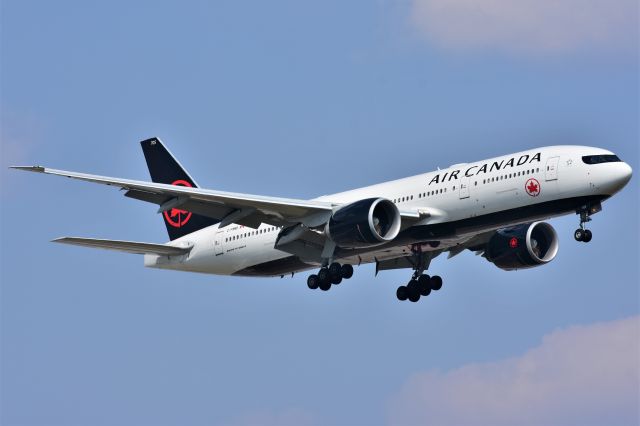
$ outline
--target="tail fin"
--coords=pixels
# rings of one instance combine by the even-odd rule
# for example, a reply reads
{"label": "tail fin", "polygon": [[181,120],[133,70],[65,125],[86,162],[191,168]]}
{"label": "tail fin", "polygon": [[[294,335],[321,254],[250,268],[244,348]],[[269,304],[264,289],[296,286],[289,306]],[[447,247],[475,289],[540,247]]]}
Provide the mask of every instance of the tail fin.
{"label": "tail fin", "polygon": [[[151,138],[141,142],[142,148],[152,181],[158,183],[177,185],[191,187],[198,187],[196,183],[193,179],[168,150],[158,138]],[[180,209],[180,205],[163,212],[163,217],[170,239],[173,240],[188,234],[217,223],[215,219],[195,214],[185,210]]]}

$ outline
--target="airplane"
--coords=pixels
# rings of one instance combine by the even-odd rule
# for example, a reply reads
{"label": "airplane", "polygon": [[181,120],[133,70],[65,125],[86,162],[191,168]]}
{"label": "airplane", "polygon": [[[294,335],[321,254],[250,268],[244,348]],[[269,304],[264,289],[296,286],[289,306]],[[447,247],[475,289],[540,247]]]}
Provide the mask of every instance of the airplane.
{"label": "airplane", "polygon": [[552,261],[558,252],[559,240],[555,228],[542,220],[573,213],[579,214],[579,226],[574,233],[575,241],[590,242],[593,234],[586,226],[592,215],[601,211],[603,202],[623,188],[631,179],[633,169],[610,151],[586,146],[549,146],[510,154],[477,162],[456,164],[444,169],[308,200],[283,198],[202,189],[157,137],[140,142],[152,182],[115,178],[35,166],[12,166],[16,169],[61,176],[118,187],[130,198],[156,204],[166,226],[170,241],[162,244],[74,237],[56,238],[53,242],[142,254],[146,267],[221,275],[281,277],[315,269],[307,278],[308,288],[326,291],[353,276],[355,265],[375,263],[375,275],[384,270],[407,269],[412,271],[411,280],[396,289],[397,300],[415,302],[442,288],[442,277],[426,274],[432,260],[445,252],[450,258],[466,250],[473,251],[502,270],[516,270],[540,266]]}

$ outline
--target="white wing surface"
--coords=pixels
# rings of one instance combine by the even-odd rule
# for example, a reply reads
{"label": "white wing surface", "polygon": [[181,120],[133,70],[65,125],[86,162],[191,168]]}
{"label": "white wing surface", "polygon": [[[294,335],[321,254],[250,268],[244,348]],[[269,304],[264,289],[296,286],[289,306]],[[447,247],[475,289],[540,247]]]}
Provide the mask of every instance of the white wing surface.
{"label": "white wing surface", "polygon": [[161,244],[127,241],[86,238],[76,237],[62,237],[54,240],[52,242],[96,248],[100,248],[137,254],[155,254],[163,256],[170,256],[185,255],[191,250],[192,246],[180,247]]}

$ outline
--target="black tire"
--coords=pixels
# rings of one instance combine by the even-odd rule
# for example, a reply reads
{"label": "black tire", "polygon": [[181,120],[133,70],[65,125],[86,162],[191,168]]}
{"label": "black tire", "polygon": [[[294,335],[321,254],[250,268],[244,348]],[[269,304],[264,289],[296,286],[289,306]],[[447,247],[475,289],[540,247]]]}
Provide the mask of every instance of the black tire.
{"label": "black tire", "polygon": [[412,289],[419,291],[419,285],[417,280],[413,279],[411,279],[407,285],[407,288],[411,290]]}
{"label": "black tire", "polygon": [[430,276],[425,274],[424,274],[419,277],[418,278],[418,284],[421,296],[427,296],[429,295],[431,291],[430,280]]}
{"label": "black tire", "polygon": [[328,269],[331,276],[333,277],[337,276],[341,276],[341,266],[339,263],[335,263],[335,262],[331,264]]}
{"label": "black tire", "polygon": [[416,303],[415,302],[419,301],[420,297],[420,293],[418,288],[416,287],[407,287],[408,291],[408,299],[412,302]]}
{"label": "black tire", "polygon": [[403,301],[407,300],[408,296],[408,290],[406,286],[401,286],[397,288],[396,295],[398,299],[398,300]]}
{"label": "black tire", "polygon": [[335,285],[339,285],[342,281],[342,277],[339,275],[332,277],[331,283]]}
{"label": "black tire", "polygon": [[323,291],[328,291],[331,287],[331,283],[327,281],[321,281],[319,284],[319,288]]}
{"label": "black tire", "polygon": [[344,264],[341,268],[341,276],[345,279],[350,279],[353,275],[354,270],[352,265],[348,264]]}
{"label": "black tire", "polygon": [[436,291],[441,289],[443,284],[442,278],[439,276],[436,275],[431,277],[430,282],[431,289]]}
{"label": "black tire", "polygon": [[585,232],[583,229],[579,228],[575,230],[574,234],[574,238],[575,240],[580,242],[584,241],[585,233]]}
{"label": "black tire", "polygon": [[329,271],[328,269],[323,267],[323,269],[322,267],[318,273],[318,276],[321,282],[329,282],[330,280],[330,276]]}
{"label": "black tire", "polygon": [[589,230],[585,230],[584,232],[584,236],[582,241],[586,243],[590,242],[592,239],[592,232]]}
{"label": "black tire", "polygon": [[313,290],[317,289],[319,287],[320,281],[317,275],[313,274],[308,277],[307,282],[308,287]]}

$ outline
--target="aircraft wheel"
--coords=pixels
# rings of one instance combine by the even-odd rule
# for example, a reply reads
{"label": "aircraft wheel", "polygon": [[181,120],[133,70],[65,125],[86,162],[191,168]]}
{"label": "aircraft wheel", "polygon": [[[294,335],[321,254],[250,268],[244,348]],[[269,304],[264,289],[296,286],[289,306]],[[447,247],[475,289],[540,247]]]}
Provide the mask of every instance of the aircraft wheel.
{"label": "aircraft wheel", "polygon": [[354,270],[352,265],[348,264],[344,264],[341,268],[341,276],[346,279],[350,279],[353,275]]}
{"label": "aircraft wheel", "polygon": [[329,290],[331,286],[331,282],[327,281],[321,281],[319,284],[319,288],[323,291],[327,291]]}
{"label": "aircraft wheel", "polygon": [[420,298],[420,290],[419,285],[417,281],[412,279],[408,284],[407,286],[408,292],[408,299],[412,302],[417,302]]}
{"label": "aircraft wheel", "polygon": [[419,277],[417,281],[418,283],[420,294],[423,296],[427,296],[430,294],[431,290],[430,279],[429,275],[424,274]]}
{"label": "aircraft wheel", "polygon": [[436,275],[434,276],[432,276],[430,280],[430,285],[432,290],[440,290],[442,287],[443,282],[441,277]]}
{"label": "aircraft wheel", "polygon": [[337,276],[341,276],[341,265],[338,263],[334,262],[333,264],[332,262],[328,269],[329,271],[329,273],[332,277]]}
{"label": "aircraft wheel", "polygon": [[329,282],[330,280],[330,276],[328,268],[322,267],[318,273],[318,277],[321,282]]}
{"label": "aircraft wheel", "polygon": [[335,285],[339,285],[342,281],[342,277],[339,275],[337,275],[332,277],[331,283]]}
{"label": "aircraft wheel", "polygon": [[308,277],[307,282],[308,287],[313,290],[317,289],[319,286],[320,281],[317,275],[313,274]]}
{"label": "aircraft wheel", "polygon": [[586,243],[590,242],[592,239],[592,232],[589,230],[585,230],[584,232],[584,236],[582,241]]}
{"label": "aircraft wheel", "polygon": [[399,286],[396,292],[396,297],[397,295],[398,300],[403,301],[407,300],[408,296],[408,290],[406,286]]}
{"label": "aircraft wheel", "polygon": [[575,240],[580,242],[584,241],[585,236],[585,232],[583,229],[579,228],[575,230],[574,235]]}

